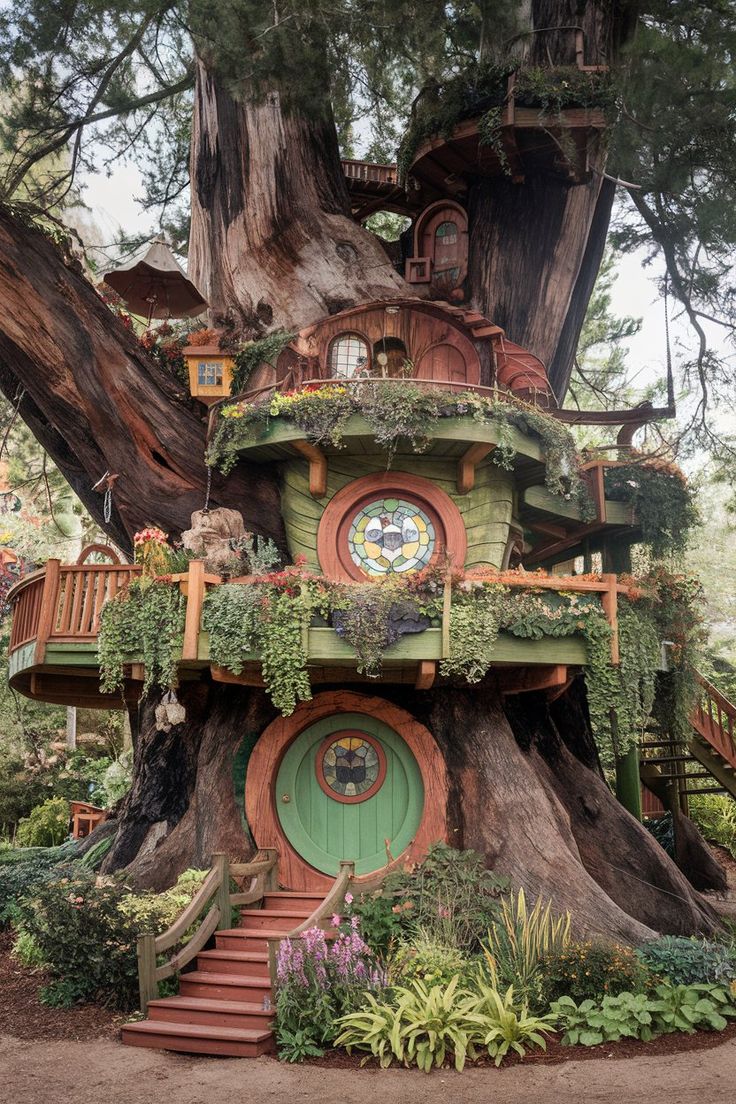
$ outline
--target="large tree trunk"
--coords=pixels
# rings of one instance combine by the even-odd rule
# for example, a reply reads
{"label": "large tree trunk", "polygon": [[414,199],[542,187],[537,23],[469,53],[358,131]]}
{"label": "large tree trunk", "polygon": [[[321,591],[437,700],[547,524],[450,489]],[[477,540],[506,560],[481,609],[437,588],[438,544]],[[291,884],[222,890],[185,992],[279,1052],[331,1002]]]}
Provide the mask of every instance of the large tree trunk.
{"label": "large tree trunk", "polygon": [[[130,549],[132,533],[146,525],[155,523],[174,536],[189,526],[192,512],[203,507],[206,492],[205,427],[202,411],[177,380],[148,358],[133,334],[114,316],[83,275],[77,262],[66,263],[58,249],[40,232],[20,224],[0,209],[0,388],[11,402],[22,392],[19,412],[95,519],[123,549]],[[228,480],[214,474],[211,503],[240,509],[248,526],[285,544],[275,475],[264,467],[241,465]],[[120,476],[114,486],[112,519],[108,525],[102,515],[102,496],[91,489],[107,470]]]}
{"label": "large tree trunk", "polygon": [[341,167],[335,126],[327,102],[322,117],[307,118],[294,108],[286,111],[276,90],[263,102],[236,101],[200,60],[197,66],[191,163],[192,201],[189,273],[209,302],[214,321],[227,321],[248,337],[279,326],[292,331],[362,301],[411,294],[402,278],[397,274],[376,237],[353,221]]}
{"label": "large tree trunk", "polygon": [[[719,925],[715,915],[648,832],[616,801],[596,768],[596,754],[586,726],[585,712],[575,690],[555,706],[556,724],[540,694],[511,699],[507,716],[494,687],[466,689],[444,687],[424,693],[382,685],[381,696],[396,701],[430,729],[444,756],[451,782],[447,820],[451,843],[481,852],[492,870],[505,875],[531,895],[552,899],[557,909],[572,911],[576,933],[639,942],[659,931],[678,933],[713,930]],[[188,866],[207,865],[212,851],[225,850],[235,857],[251,856],[256,846],[241,818],[243,806],[242,776],[233,792],[233,765],[242,741],[253,741],[276,714],[262,691],[195,683],[183,696],[190,717],[168,733],[156,732],[151,709],[147,707],[136,749],[136,781],[121,810],[117,837],[104,870],[124,868],[137,885],[163,888]]]}

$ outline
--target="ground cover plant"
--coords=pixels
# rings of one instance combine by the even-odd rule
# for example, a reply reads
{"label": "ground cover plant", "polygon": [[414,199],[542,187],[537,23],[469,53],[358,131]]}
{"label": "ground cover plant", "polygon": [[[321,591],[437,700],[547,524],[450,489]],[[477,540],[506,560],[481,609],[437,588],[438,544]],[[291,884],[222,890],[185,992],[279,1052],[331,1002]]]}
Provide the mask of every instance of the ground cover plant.
{"label": "ground cover plant", "polygon": [[637,952],[640,960],[653,974],[667,979],[674,985],[706,984],[711,983],[727,984],[736,979],[736,949],[731,945],[703,939],[674,936],[665,936],[642,945]]}

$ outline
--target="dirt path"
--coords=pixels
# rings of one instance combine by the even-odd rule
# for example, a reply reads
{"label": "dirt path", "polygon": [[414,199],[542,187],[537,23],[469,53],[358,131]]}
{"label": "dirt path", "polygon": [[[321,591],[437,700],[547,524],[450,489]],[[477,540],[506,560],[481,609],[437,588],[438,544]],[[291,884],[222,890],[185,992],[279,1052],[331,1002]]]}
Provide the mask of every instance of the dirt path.
{"label": "dirt path", "polygon": [[88,1043],[19,1040],[6,1036],[0,1037],[0,1086],[2,1099],[30,1104],[72,1104],[84,1100],[113,1104],[209,1104],[216,1100],[246,1101],[251,1104],[285,1100],[292,1104],[311,1099],[326,1104],[410,1104],[447,1104],[448,1099],[468,1104],[643,1104],[730,1104],[736,1100],[736,1039],[709,1050],[663,1056],[570,1062],[549,1066],[522,1065],[500,1070],[488,1069],[469,1070],[461,1075],[444,1071],[427,1076],[413,1071],[346,1070],[282,1065],[270,1057],[253,1060],[193,1058],[125,1047],[107,1037]]}

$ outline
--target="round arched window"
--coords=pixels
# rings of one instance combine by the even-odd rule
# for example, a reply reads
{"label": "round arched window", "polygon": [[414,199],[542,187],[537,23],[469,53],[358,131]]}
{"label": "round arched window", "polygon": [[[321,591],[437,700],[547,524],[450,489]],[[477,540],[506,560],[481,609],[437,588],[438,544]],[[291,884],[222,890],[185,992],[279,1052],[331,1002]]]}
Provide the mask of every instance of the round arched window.
{"label": "round arched window", "polygon": [[340,335],[334,339],[330,348],[329,359],[329,369],[331,377],[351,378],[370,368],[369,348],[367,344],[360,336],[351,333]]}
{"label": "round arched window", "polygon": [[411,574],[428,566],[444,551],[458,567],[463,567],[467,545],[465,527],[457,507],[446,494],[429,481],[402,471],[367,476],[353,482],[336,494],[325,509],[318,531],[318,555],[323,572],[330,578],[351,578],[359,580],[368,577]]}

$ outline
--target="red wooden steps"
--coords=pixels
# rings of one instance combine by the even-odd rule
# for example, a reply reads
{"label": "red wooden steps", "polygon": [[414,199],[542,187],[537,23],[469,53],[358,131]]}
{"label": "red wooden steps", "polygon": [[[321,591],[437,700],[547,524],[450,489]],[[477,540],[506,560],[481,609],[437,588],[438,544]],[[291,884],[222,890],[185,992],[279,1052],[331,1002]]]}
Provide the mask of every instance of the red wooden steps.
{"label": "red wooden steps", "polygon": [[149,1003],[147,1020],[125,1025],[122,1030],[123,1044],[191,1053],[240,1057],[253,1057],[276,1050],[271,1026],[273,1017],[271,1009],[272,995],[268,958],[268,937],[281,937],[301,924],[321,904],[322,896],[305,893],[274,892],[263,897],[263,907],[241,910],[241,927],[215,933],[215,949],[199,952],[194,962],[196,968],[180,975],[178,996],[154,1000]]}

